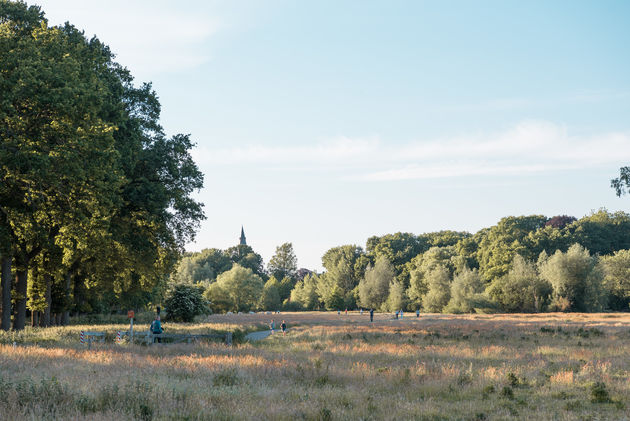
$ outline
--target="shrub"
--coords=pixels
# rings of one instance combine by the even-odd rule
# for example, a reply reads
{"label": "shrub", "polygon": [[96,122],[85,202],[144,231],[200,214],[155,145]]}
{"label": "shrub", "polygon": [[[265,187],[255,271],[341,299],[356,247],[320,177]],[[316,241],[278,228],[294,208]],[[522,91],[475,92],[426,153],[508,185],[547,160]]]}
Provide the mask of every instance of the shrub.
{"label": "shrub", "polygon": [[195,316],[201,314],[205,314],[209,311],[207,303],[202,294],[202,288],[183,284],[175,285],[170,292],[165,302],[167,320],[187,322],[192,322]]}
{"label": "shrub", "polygon": [[510,399],[514,399],[514,393],[512,387],[508,386],[504,386],[500,393],[500,396],[512,400]]}
{"label": "shrub", "polygon": [[597,382],[592,385],[590,390],[591,398],[591,402],[596,403],[607,403],[611,401],[605,382]]}

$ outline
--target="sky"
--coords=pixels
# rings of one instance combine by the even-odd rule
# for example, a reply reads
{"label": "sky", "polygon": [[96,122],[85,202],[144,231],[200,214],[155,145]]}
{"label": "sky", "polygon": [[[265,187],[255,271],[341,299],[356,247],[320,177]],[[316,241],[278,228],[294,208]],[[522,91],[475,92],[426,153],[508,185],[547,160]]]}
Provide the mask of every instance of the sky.
{"label": "sky", "polygon": [[205,176],[205,187],[194,196],[205,204],[206,218],[188,251],[236,246],[243,225],[248,243],[268,262],[280,244],[292,242],[300,266],[321,271],[321,256],[330,248],[350,243],[364,247],[368,237],[398,232],[424,233],[448,229],[473,232],[496,224],[503,216],[532,214],[585,216],[598,209],[630,211],[630,197],[616,197],[609,180],[619,175],[619,167],[630,165],[630,1],[367,1],[256,1],[38,0],[52,26],[67,21],[109,45],[120,63],[130,69],[137,83],[152,82],[162,105],[161,121],[167,134],[188,133],[197,144],[192,154]]}

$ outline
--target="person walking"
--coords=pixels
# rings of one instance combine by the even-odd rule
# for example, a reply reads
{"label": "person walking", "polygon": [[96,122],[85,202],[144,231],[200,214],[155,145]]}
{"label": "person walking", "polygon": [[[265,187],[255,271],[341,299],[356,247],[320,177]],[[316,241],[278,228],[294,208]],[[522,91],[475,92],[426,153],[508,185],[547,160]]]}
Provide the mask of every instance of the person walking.
{"label": "person walking", "polygon": [[418,308],[416,311],[416,317],[419,318],[420,311]]}
{"label": "person walking", "polygon": [[281,327],[281,331],[282,329],[283,336],[285,336],[287,326],[286,325],[285,320],[282,320]]}
{"label": "person walking", "polygon": [[372,309],[371,308],[369,313],[370,315],[370,322],[373,322],[374,310]]}
{"label": "person walking", "polygon": [[401,321],[403,318],[403,311],[401,308],[399,312],[400,317]]}
{"label": "person walking", "polygon": [[274,319],[271,319],[271,321],[269,325],[271,333],[272,334],[274,334],[275,328],[275,323]]}
{"label": "person walking", "polygon": [[[156,314],[155,320],[151,323],[150,328],[151,333],[154,335],[162,334],[163,333],[163,329],[161,325],[160,316]],[[159,338],[153,338],[153,343],[161,343],[161,338],[157,337]]]}

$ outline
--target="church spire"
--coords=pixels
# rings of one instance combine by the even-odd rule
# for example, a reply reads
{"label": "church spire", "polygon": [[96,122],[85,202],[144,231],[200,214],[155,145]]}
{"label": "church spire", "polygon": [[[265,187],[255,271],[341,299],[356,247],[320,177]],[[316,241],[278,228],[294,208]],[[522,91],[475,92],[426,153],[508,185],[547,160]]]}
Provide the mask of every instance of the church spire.
{"label": "church spire", "polygon": [[244,232],[243,225],[241,228],[240,245],[246,245],[246,238]]}

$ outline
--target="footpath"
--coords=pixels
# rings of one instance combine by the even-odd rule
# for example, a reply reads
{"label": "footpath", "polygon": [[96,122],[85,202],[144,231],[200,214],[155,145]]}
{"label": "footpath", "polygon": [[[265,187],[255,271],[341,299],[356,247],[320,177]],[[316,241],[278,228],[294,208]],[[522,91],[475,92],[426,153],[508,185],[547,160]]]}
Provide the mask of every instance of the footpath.
{"label": "footpath", "polygon": [[264,330],[266,331],[262,331],[252,332],[250,333],[245,336],[245,339],[249,341],[256,341],[264,339],[272,334],[270,330]]}

